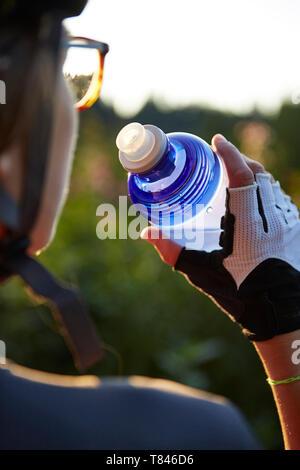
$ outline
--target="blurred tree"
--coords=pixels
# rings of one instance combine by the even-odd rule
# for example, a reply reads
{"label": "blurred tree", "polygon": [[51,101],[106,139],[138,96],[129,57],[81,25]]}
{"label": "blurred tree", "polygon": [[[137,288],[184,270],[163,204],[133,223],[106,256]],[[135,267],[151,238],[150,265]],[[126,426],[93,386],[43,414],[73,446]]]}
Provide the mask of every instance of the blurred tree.
{"label": "blurred tree", "polygon": [[75,97],[76,101],[80,101],[86,93],[90,85],[92,79],[92,75],[77,75],[65,74],[65,77],[71,86]]}

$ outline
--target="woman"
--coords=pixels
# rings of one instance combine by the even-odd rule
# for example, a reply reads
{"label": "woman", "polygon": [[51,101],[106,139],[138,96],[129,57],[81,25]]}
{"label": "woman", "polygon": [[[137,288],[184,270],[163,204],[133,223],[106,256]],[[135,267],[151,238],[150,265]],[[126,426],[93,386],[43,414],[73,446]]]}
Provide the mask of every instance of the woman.
{"label": "woman", "polygon": [[[53,300],[60,311],[60,320],[79,366],[82,370],[101,355],[98,340],[76,295],[56,283],[29,255],[36,253],[51,242],[67,190],[77,130],[77,118],[72,97],[61,71],[64,38],[61,34],[61,21],[65,16],[79,14],[85,1],[44,2],[38,6],[24,6],[20,0],[9,11],[9,2],[1,1],[1,28],[2,74],[10,88],[7,98],[7,111],[0,116],[1,147],[0,151],[2,270],[4,277],[16,272],[40,294]],[[218,134],[211,143],[224,161],[229,177],[226,214],[222,222],[224,230],[223,249],[212,254],[184,250],[172,241],[157,238],[153,228],[144,231],[141,237],[154,244],[165,262],[187,275],[190,281],[209,295],[234,319],[240,323],[249,339],[253,341],[271,379],[284,380],[280,385],[272,385],[282,425],[286,448],[300,448],[300,419],[299,380],[290,383],[288,379],[297,377],[300,373],[290,359],[291,342],[300,337],[299,266],[299,222],[297,210],[265,172],[261,165],[241,155],[236,148]],[[64,377],[36,373],[14,365],[0,369],[0,447],[6,449],[256,449],[260,447],[237,409],[225,399],[169,381],[139,377],[114,378],[101,380],[96,377]],[[13,79],[16,63],[24,78],[23,88]],[[52,97],[45,83],[45,75],[49,80]]]}

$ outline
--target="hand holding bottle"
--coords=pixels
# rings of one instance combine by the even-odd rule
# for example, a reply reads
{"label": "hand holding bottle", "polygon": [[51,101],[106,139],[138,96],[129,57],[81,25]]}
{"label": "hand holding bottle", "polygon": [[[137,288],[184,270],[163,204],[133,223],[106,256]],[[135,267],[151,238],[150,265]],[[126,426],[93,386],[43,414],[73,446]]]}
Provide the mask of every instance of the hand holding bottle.
{"label": "hand holding bottle", "polygon": [[[254,180],[254,173],[263,172],[264,168],[260,163],[243,156],[231,143],[226,140],[224,136],[217,134],[212,140],[212,145],[222,158],[225,164],[229,180],[229,187],[232,188],[241,187],[253,184]],[[165,239],[159,236],[159,229],[156,227],[148,227],[141,233],[141,238],[154,245],[163,261],[173,267],[174,267],[178,258],[179,254],[182,250],[181,246],[171,240]]]}
{"label": "hand holding bottle", "polygon": [[279,182],[275,182],[259,163],[245,157],[230,143],[223,137],[218,135],[213,138],[213,146],[224,161],[229,179],[229,187],[227,191],[226,212],[220,224],[224,231],[221,238],[222,249],[210,252],[189,250],[177,245],[174,241],[157,238],[157,228],[149,227],[142,232],[142,237],[154,245],[163,260],[185,275],[191,283],[214,299],[215,303],[242,327],[245,334],[253,341],[262,341],[300,328],[300,223],[298,209],[282,191]]}
{"label": "hand holding bottle", "polygon": [[228,315],[231,319],[239,323],[247,337],[252,340],[268,376],[268,381],[271,385],[282,429],[285,449],[300,450],[300,376],[299,361],[294,361],[295,349],[300,341],[300,223],[298,210],[287,195],[283,193],[278,182],[274,181],[271,175],[267,174],[261,164],[245,157],[234,146],[218,135],[213,138],[213,145],[225,163],[229,179],[229,187],[227,191],[227,209],[222,224],[224,228],[223,249],[208,253],[184,249],[172,241],[157,238],[157,227],[148,227],[142,234],[142,238],[153,244],[164,261],[185,274],[188,280],[203,292],[209,295]]}

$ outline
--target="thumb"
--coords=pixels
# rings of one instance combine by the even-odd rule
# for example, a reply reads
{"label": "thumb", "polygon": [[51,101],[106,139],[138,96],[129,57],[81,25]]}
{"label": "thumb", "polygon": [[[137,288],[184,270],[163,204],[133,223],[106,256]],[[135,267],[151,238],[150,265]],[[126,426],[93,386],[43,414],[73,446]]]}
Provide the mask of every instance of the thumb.
{"label": "thumb", "polygon": [[231,142],[227,141],[225,137],[220,134],[218,134],[213,137],[212,142],[212,146],[215,151],[221,156],[224,162],[228,176],[229,180],[229,187],[236,188],[251,185],[254,183],[254,175],[252,171],[246,162],[243,156],[235,146]]}
{"label": "thumb", "polygon": [[159,228],[154,226],[146,227],[141,233],[140,237],[144,240],[148,241],[150,244],[154,245],[162,260],[167,264],[173,267],[175,265],[181,251],[182,251],[183,247],[178,244],[170,239],[164,238],[163,234]]}

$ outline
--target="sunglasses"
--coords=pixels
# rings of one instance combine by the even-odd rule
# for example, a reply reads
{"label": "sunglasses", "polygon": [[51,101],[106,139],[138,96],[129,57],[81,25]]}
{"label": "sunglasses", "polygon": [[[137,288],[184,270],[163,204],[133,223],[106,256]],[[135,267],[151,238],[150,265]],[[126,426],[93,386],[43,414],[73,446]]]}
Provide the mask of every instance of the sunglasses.
{"label": "sunglasses", "polygon": [[75,108],[80,111],[91,107],[99,97],[102,87],[104,64],[105,57],[109,49],[108,44],[82,37],[71,36],[64,42],[65,56],[63,67],[63,73],[67,81],[72,88],[75,99]]}

